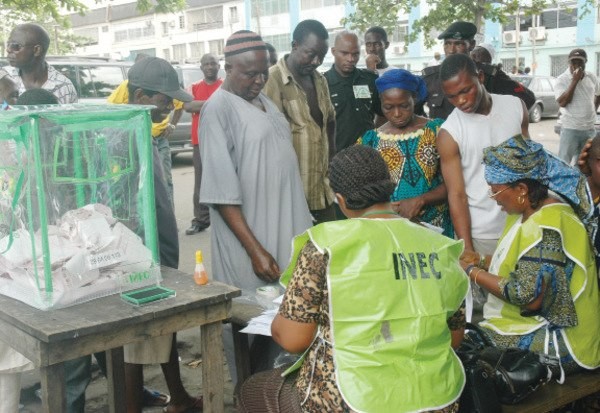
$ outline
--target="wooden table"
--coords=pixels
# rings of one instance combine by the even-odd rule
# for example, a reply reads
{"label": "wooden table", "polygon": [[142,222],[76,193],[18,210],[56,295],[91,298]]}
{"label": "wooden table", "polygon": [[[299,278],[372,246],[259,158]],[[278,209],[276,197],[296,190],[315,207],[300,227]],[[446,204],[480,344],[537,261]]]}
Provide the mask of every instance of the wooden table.
{"label": "wooden table", "polygon": [[223,368],[222,323],[231,314],[231,299],[241,294],[240,289],[216,282],[203,286],[197,286],[190,275],[163,266],[162,273],[164,280],[162,285],[178,292],[175,297],[137,307],[124,302],[117,294],[60,310],[42,311],[10,298],[0,295],[0,339],[19,351],[31,360],[40,369],[42,388],[42,404],[44,413],[66,412],[63,362],[72,359],[107,349],[109,412],[125,412],[124,387],[123,345],[132,342],[200,326],[203,358],[202,381],[204,400],[204,412],[224,412],[224,379]]}

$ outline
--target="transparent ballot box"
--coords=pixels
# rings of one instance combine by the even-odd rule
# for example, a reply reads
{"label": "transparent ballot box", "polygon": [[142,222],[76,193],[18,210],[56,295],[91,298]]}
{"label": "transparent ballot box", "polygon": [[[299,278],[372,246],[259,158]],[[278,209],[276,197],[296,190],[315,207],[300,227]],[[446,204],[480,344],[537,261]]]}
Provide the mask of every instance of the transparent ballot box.
{"label": "transparent ballot box", "polygon": [[152,163],[152,146],[150,130],[150,107],[123,105],[68,105],[60,106],[16,107],[0,113],[0,294],[12,297],[40,309],[59,308],[115,293],[157,284],[160,280]]}

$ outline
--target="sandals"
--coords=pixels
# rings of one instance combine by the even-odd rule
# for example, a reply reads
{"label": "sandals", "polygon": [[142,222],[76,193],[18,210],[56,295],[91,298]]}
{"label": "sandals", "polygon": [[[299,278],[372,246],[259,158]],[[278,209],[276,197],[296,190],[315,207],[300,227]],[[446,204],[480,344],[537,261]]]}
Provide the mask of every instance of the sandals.
{"label": "sandals", "polygon": [[151,390],[144,387],[143,392],[143,399],[142,403],[143,407],[167,407],[171,399],[170,395],[161,393],[155,390]]}
{"label": "sandals", "polygon": [[[166,413],[195,413],[202,412],[203,408],[203,398],[201,395],[200,397],[194,398],[193,401],[192,405],[188,407],[183,410],[175,410],[174,406],[168,406],[164,407],[163,412]],[[169,407],[173,407],[170,410]]]}

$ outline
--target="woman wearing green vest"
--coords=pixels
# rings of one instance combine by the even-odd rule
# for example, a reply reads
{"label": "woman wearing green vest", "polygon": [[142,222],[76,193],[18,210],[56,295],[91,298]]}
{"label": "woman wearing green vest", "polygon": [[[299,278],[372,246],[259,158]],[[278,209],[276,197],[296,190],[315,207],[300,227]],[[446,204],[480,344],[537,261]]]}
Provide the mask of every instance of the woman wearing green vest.
{"label": "woman wearing green vest", "polygon": [[[581,221],[591,216],[591,197],[583,175],[543,149],[542,145],[521,136],[516,136],[497,146],[484,150],[485,177],[490,187],[490,196],[509,214],[505,228],[488,268],[470,265],[466,256],[461,262],[472,281],[486,289],[490,294],[484,308],[484,320],[480,323],[499,347],[518,347],[559,357],[562,369],[560,381],[568,374],[581,369],[596,369],[600,364],[600,301],[594,256],[586,229]],[[549,189],[564,199],[549,195]]]}
{"label": "woman wearing green vest", "polygon": [[458,262],[463,247],[462,242],[450,239],[400,217],[391,209],[390,196],[395,188],[384,160],[376,150],[357,144],[335,155],[330,167],[330,183],[341,209],[350,220],[323,223],[295,238],[291,264],[282,276],[282,283],[287,286],[282,305],[272,325],[273,338],[288,352],[304,353],[297,370],[283,378],[281,369],[256,374],[243,383],[240,394],[241,412],[362,412],[391,413],[419,411],[456,412],[465,380],[463,369],[451,346],[460,344],[464,330],[464,311],[462,305],[468,289],[468,280]]}

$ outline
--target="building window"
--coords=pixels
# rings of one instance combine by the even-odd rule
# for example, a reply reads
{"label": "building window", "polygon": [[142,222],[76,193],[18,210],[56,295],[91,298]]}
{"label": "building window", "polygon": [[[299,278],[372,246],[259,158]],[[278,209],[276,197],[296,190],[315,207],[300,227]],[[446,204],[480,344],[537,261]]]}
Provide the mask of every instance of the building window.
{"label": "building window", "polygon": [[103,26],[102,27],[102,32],[106,33],[107,31],[108,33],[109,27],[108,25],[107,25]]}
{"label": "building window", "polygon": [[[564,1],[562,2],[558,2],[551,8],[545,9],[541,14],[532,16],[527,16],[524,14],[520,14],[520,31],[527,31],[531,27],[539,26],[544,27],[547,29],[554,29],[570,27],[577,27],[578,13],[577,2],[569,1]],[[511,31],[516,29],[516,19],[514,15],[508,19],[508,23],[504,25],[504,31]]]}
{"label": "building window", "polygon": [[162,23],[161,21],[161,28],[162,28],[161,32],[163,36],[164,36],[168,35],[169,31],[169,26],[168,22],[163,21]]}
{"label": "building window", "polygon": [[78,45],[83,46],[90,45],[94,45],[98,44],[99,38],[98,27],[93,28],[73,29],[73,34],[78,37],[77,41]]}
{"label": "building window", "polygon": [[187,55],[186,44],[175,44],[177,45],[173,45],[173,60],[178,62],[180,63],[184,63],[187,57]]}
{"label": "building window", "polygon": [[309,9],[326,7],[330,6],[343,5],[345,4],[345,0],[302,0],[301,3],[301,9],[304,10]]}
{"label": "building window", "polygon": [[289,0],[251,0],[251,15],[253,18],[273,15],[287,13],[289,12]]}
{"label": "building window", "polygon": [[267,36],[263,36],[264,41],[271,44],[276,50],[280,54],[283,52],[287,52],[291,50],[291,38],[289,33],[283,34]]}
{"label": "building window", "polygon": [[224,43],[223,39],[218,39],[220,40],[213,40],[208,42],[209,49],[209,53],[215,54],[215,55],[219,56],[223,55],[223,49]]}
{"label": "building window", "polygon": [[390,41],[394,43],[405,42],[406,38],[408,35],[408,21],[399,21],[395,29],[394,30],[392,35]]}
{"label": "building window", "polygon": [[199,60],[205,53],[204,42],[191,42],[190,45],[190,57],[194,59],[195,60]]}
{"label": "building window", "polygon": [[182,15],[178,17],[179,29],[184,29],[185,27],[185,17],[186,16]]}
{"label": "building window", "polygon": [[239,22],[239,18],[237,6],[235,6],[229,8],[230,12],[230,23],[235,23]]}
{"label": "building window", "polygon": [[193,11],[187,13],[188,27],[193,31],[198,31],[223,27],[223,6],[217,6]]}
{"label": "building window", "polygon": [[[503,58],[505,59],[501,59],[502,65],[505,72],[510,74],[512,71],[512,69],[515,65],[515,58]],[[525,64],[525,61],[523,57],[519,57],[519,67],[524,68]]]}
{"label": "building window", "polygon": [[163,55],[165,60],[169,61],[171,60],[171,56],[170,49],[166,48],[168,49],[163,49]]}
{"label": "building window", "polygon": [[550,56],[551,62],[551,71],[550,75],[556,77],[560,75],[567,70],[568,66],[568,55],[556,55]]}

